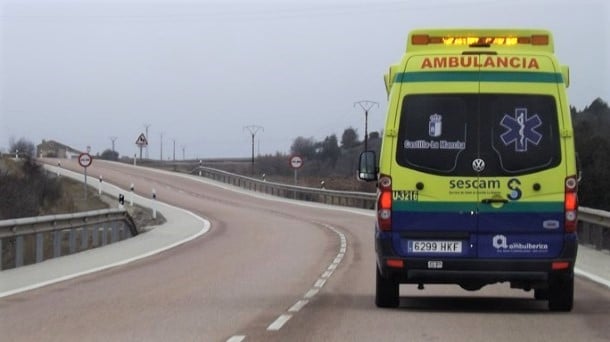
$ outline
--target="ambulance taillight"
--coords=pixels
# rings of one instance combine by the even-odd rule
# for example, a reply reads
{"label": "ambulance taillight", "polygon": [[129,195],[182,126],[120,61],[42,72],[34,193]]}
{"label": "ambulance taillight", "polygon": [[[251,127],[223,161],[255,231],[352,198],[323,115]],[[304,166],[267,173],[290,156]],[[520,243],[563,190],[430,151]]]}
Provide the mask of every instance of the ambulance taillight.
{"label": "ambulance taillight", "polygon": [[377,214],[378,226],[380,230],[385,231],[390,231],[392,223],[392,181],[390,176],[385,175],[381,175],[379,180],[378,187]]}
{"label": "ambulance taillight", "polygon": [[571,233],[575,232],[577,228],[577,215],[578,207],[577,186],[578,182],[576,176],[566,177],[565,184],[565,192],[564,207],[565,223],[564,227],[566,232]]}

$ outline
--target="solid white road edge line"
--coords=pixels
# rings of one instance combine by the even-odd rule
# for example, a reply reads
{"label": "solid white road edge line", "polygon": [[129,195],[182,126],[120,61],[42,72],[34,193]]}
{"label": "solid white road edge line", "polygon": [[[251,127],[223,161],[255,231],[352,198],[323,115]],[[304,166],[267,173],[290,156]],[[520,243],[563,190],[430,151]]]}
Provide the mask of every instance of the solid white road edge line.
{"label": "solid white road edge line", "polygon": [[610,288],[610,281],[607,280],[598,276],[585,271],[578,268],[575,268],[575,274],[588,279],[597,283],[604,285],[609,288]]}

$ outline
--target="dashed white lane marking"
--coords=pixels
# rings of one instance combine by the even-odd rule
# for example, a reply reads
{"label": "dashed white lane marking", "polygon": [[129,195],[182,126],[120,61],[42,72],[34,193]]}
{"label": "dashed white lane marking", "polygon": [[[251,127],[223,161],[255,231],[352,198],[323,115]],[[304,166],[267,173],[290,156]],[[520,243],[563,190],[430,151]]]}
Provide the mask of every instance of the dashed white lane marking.
{"label": "dashed white lane marking", "polygon": [[329,271],[325,271],[322,275],[321,277],[324,278],[329,278],[332,274],[334,272]]}
{"label": "dashed white lane marking", "polygon": [[298,312],[310,302],[307,300],[300,300],[292,306],[288,311],[289,312]]}
{"label": "dashed white lane marking", "polygon": [[[312,287],[303,295],[303,299],[298,300],[295,304],[288,309],[288,312],[293,313],[299,312],[304,307],[308,304],[310,299],[316,296],[342,261],[345,256],[347,248],[347,240],[344,234],[332,226],[321,223],[315,223],[321,225],[334,232],[340,237],[340,250],[332,262],[317,280]],[[267,327],[267,331],[278,331],[294,316],[291,314],[282,314],[272,323]]]}
{"label": "dashed white lane marking", "polygon": [[318,279],[314,285],[315,288],[322,288],[326,282],[326,279]]}
{"label": "dashed white lane marking", "polygon": [[312,288],[305,293],[304,298],[310,299],[314,297],[319,291],[319,289],[313,288]]}
{"label": "dashed white lane marking", "polygon": [[286,322],[292,318],[292,315],[288,314],[283,314],[278,317],[273,323],[268,326],[267,330],[270,331],[277,331],[281,329]]}
{"label": "dashed white lane marking", "polygon": [[226,342],[239,342],[243,341],[246,337],[247,336],[241,335],[235,335],[228,339]]}

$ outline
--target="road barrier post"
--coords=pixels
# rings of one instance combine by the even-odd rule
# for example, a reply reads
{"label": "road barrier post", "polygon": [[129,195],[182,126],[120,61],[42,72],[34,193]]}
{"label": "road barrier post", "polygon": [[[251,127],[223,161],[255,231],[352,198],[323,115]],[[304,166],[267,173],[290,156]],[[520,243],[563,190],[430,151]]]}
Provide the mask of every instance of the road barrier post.
{"label": "road barrier post", "polygon": [[157,220],[156,219],[156,191],[153,187],[152,192],[152,197],[153,201],[152,205],[153,215],[152,213],[153,219]]}

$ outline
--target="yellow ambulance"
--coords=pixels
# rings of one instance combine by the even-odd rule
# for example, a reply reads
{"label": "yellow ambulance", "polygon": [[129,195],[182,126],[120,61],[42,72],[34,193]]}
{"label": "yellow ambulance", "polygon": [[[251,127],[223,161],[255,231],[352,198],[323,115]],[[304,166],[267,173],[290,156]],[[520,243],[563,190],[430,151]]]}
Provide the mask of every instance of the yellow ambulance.
{"label": "yellow ambulance", "polygon": [[422,290],[425,284],[457,284],[467,290],[477,290],[488,284],[507,282],[512,287],[534,292],[535,299],[548,300],[549,310],[566,311],[572,310],[574,266],[577,250],[577,175],[572,125],[566,92],[569,82],[568,68],[559,64],[554,54],[553,37],[549,31],[536,29],[423,29],[410,32],[405,53],[399,63],[392,65],[385,78],[389,102],[379,159],[372,150],[360,155],[359,178],[378,183],[377,216],[375,234],[377,258],[376,283],[376,304],[380,307],[395,307],[399,305],[399,284],[416,284]]}

